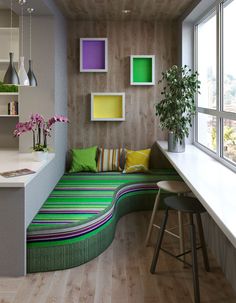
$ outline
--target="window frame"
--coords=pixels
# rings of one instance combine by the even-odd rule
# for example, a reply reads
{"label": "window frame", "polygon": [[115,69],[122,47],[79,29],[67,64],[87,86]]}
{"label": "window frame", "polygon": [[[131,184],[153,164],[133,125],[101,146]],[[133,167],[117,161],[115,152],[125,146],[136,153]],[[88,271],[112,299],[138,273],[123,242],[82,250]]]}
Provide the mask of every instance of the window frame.
{"label": "window frame", "polygon": [[[224,111],[224,78],[223,45],[224,40],[223,34],[224,30],[223,25],[223,10],[225,6],[236,0],[222,0],[216,2],[214,6],[204,13],[194,24],[194,48],[193,46],[194,54],[194,69],[197,70],[198,64],[198,25],[210,19],[215,13],[216,17],[216,95],[216,109],[213,109],[201,107],[198,106],[198,94],[195,99],[196,105],[196,114],[194,118],[193,144],[211,156],[216,159],[229,168],[236,172],[236,163],[224,157],[224,120],[236,120],[236,113]],[[198,141],[198,113],[201,113],[216,117],[216,152],[210,149],[199,142]]]}

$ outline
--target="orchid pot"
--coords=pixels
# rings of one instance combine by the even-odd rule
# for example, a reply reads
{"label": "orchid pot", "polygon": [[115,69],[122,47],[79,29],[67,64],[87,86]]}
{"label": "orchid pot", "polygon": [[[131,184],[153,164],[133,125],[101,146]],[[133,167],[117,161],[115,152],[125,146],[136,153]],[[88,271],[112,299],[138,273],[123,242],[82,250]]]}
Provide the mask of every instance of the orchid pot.
{"label": "orchid pot", "polygon": [[32,157],[34,161],[39,162],[44,161],[48,159],[48,151],[33,151],[32,153]]}

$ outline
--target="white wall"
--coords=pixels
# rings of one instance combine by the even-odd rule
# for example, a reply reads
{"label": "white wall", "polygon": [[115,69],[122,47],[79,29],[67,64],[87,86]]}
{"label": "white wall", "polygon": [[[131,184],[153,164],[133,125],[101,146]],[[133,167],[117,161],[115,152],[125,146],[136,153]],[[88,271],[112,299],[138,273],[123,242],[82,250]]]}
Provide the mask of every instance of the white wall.
{"label": "white wall", "polygon": [[[20,88],[20,120],[25,121],[29,118],[30,114],[37,112],[41,114],[47,119],[56,114],[67,115],[67,44],[66,21],[54,4],[52,0],[41,0],[48,8],[52,15],[50,16],[36,16],[32,18],[32,55],[34,71],[38,81],[38,87],[34,88]],[[57,123],[53,131],[52,137],[49,141],[49,147],[51,147],[56,156],[50,172],[50,179],[53,187],[63,174],[65,170],[65,163],[67,147],[67,125],[63,123]],[[20,152],[28,152],[32,144],[32,139],[30,133],[20,137]],[[28,68],[28,62],[29,48],[26,49],[26,46],[29,42],[28,38],[29,32],[27,30],[30,18],[26,17],[25,19],[25,52],[27,70]]]}
{"label": "white wall", "polygon": [[[193,71],[194,69],[194,59],[193,61],[194,55],[193,45],[194,35],[193,24],[190,22],[186,21],[182,23],[181,38],[181,62],[181,66],[188,65]],[[189,133],[189,137],[185,141],[190,144],[193,143],[194,139],[194,130],[192,126]]]}
{"label": "white wall", "polygon": [[[10,10],[8,9],[3,9],[5,10],[0,10],[0,27],[10,27],[11,23],[10,22]],[[12,22],[13,27],[17,27],[19,26],[19,22],[18,17],[13,11],[13,24]]]}
{"label": "white wall", "polygon": [[[33,68],[38,81],[38,86],[33,88],[27,87],[20,87],[19,104],[20,121],[27,121],[32,113],[40,113],[47,119],[55,114],[54,106],[55,102],[55,73],[54,52],[55,48],[54,43],[54,22],[53,17],[34,17],[32,20],[32,50]],[[29,23],[29,17],[24,18],[24,46],[25,66],[27,72],[28,70],[29,46]],[[32,133],[22,134],[20,138],[19,145],[20,152],[29,152],[32,145]],[[54,150],[54,140],[50,140],[50,145]]]}
{"label": "white wall", "polygon": [[[66,21],[62,15],[58,12],[57,16],[54,20],[54,42],[55,52],[54,50],[55,58],[54,56],[55,71],[54,69],[55,75],[55,95],[54,112],[57,114],[62,114],[67,116],[67,59],[67,35],[66,31],[67,27],[66,25]],[[62,124],[58,123],[55,129],[55,138],[54,145],[56,152],[56,159],[59,164],[57,167],[61,173],[64,172],[65,164],[65,157],[67,150],[67,125]],[[52,10],[57,11],[52,1],[47,1],[48,5]]]}

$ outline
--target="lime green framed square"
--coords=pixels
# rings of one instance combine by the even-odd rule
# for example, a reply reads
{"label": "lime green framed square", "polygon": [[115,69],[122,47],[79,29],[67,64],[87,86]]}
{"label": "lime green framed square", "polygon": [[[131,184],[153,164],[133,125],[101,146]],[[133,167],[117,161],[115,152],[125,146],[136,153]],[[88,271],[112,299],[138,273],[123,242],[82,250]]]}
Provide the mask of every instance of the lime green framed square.
{"label": "lime green framed square", "polygon": [[130,84],[133,85],[154,85],[155,83],[155,56],[153,55],[132,55],[130,58],[130,70],[131,68],[130,75]]}

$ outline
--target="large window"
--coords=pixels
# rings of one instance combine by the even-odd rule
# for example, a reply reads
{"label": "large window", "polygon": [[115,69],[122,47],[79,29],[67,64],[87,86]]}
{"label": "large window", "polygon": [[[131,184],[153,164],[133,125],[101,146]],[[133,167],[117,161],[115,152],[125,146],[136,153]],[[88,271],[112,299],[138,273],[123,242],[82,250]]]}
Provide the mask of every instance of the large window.
{"label": "large window", "polygon": [[201,83],[200,95],[197,98],[197,114],[195,124],[195,141],[197,145],[210,153],[231,167],[236,167],[236,45],[235,41],[236,17],[236,0],[227,0],[219,4],[198,23],[195,28],[195,67],[199,74],[199,79]]}

